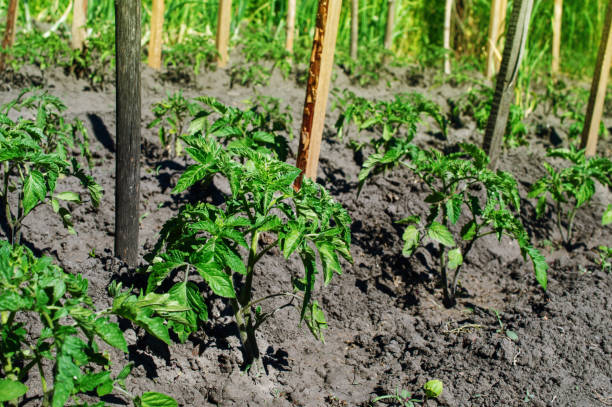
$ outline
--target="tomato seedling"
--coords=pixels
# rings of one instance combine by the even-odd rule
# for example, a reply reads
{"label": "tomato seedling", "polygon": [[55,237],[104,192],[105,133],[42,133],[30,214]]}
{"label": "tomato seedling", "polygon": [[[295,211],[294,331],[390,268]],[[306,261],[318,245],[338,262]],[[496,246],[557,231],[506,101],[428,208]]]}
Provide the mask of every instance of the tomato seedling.
{"label": "tomato seedling", "polygon": [[537,198],[536,214],[539,219],[545,212],[548,195],[553,199],[556,218],[556,224],[562,239],[566,245],[571,244],[573,238],[575,217],[579,209],[589,204],[595,192],[595,181],[607,187],[612,185],[612,162],[609,158],[599,157],[586,158],[583,150],[578,150],[573,146],[568,149],[557,149],[549,150],[548,157],[556,157],[571,162],[571,165],[558,170],[548,163],[543,163],[548,174],[537,181],[532,187],[529,193],[529,198]]}
{"label": "tomato seedling", "polygon": [[[254,332],[280,308],[265,310],[261,306],[270,298],[287,297],[292,305],[296,299],[300,304],[300,321],[304,321],[316,338],[323,340],[322,331],[327,325],[322,309],[313,296],[316,276],[322,270],[326,286],[335,274],[341,274],[340,256],[350,261],[350,218],[341,205],[335,202],[324,188],[310,181],[305,181],[299,193],[294,191],[293,184],[300,170],[273,157],[240,145],[224,148],[210,136],[198,134],[183,139],[189,147],[185,150],[197,163],[189,167],[181,176],[173,192],[179,193],[199,182],[209,180],[213,177],[226,179],[231,189],[231,194],[225,197],[224,205],[218,207],[202,202],[187,205],[161,229],[159,240],[153,251],[146,258],[150,261],[147,293],[162,290],[162,283],[178,272],[179,280],[168,291],[170,298],[189,308],[180,320],[171,320],[168,324],[184,342],[198,327],[199,323],[208,320],[208,311],[194,277],[199,275],[216,295],[228,299],[231,304],[243,347],[246,365],[260,367],[260,355]],[[255,295],[253,284],[259,261],[276,247],[286,259],[295,254],[299,256],[304,268],[303,278],[292,272],[292,287],[285,291]],[[317,251],[321,268],[317,264]]]}

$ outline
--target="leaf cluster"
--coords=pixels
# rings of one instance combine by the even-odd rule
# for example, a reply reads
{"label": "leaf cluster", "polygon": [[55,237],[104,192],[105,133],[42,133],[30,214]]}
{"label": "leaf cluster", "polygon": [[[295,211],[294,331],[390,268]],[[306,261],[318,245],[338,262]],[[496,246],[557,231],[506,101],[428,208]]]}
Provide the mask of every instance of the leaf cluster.
{"label": "leaf cluster", "polygon": [[[604,157],[597,157],[587,158],[584,152],[571,145],[570,149],[552,149],[548,151],[548,157],[569,161],[570,165],[557,169],[545,161],[543,165],[546,170],[547,175],[538,180],[532,187],[529,193],[529,198],[537,198],[536,213],[539,219],[545,212],[547,199],[550,196],[554,202],[554,210],[556,214],[558,228],[564,242],[568,244],[572,241],[574,220],[578,210],[590,202],[595,192],[595,181],[605,186],[612,186],[612,161]],[[563,220],[567,221],[566,227]]]}
{"label": "leaf cluster", "polygon": [[[259,85],[264,86],[268,85],[270,79],[275,69],[279,70],[283,78],[287,79],[292,71],[291,53],[286,50],[284,44],[279,37],[268,31],[248,30],[242,32],[238,45],[242,48],[242,52],[244,56],[244,62],[236,64],[231,67],[229,72],[231,80],[230,87],[237,83],[243,86],[254,86]],[[271,66],[266,65],[267,61],[271,63]]]}
{"label": "leaf cluster", "polygon": [[[21,227],[24,218],[38,205],[49,203],[71,233],[74,233],[70,211],[65,207],[60,205],[60,200],[76,204],[82,203],[82,195],[71,191],[56,193],[57,181],[61,176],[74,176],[86,190],[94,207],[99,205],[102,189],[81,167],[77,159],[82,157],[90,163],[91,159],[88,143],[87,133],[81,122],[67,123],[61,115],[65,107],[58,99],[43,92],[35,92],[26,97],[27,89],[17,99],[0,108],[0,163],[2,167],[0,196],[2,207],[0,214],[3,223],[9,230],[7,234],[14,243],[19,243]],[[35,110],[36,116],[35,120],[19,118],[15,122],[8,117],[9,110],[27,108]]]}
{"label": "leaf cluster", "polygon": [[218,54],[216,47],[212,39],[206,36],[189,36],[183,41],[173,45],[164,50],[163,55],[163,62],[165,67],[170,70],[181,72],[186,72],[191,69],[194,75],[198,75],[201,71],[202,66],[206,70],[211,69],[215,69],[216,65],[212,64],[216,61]]}
{"label": "leaf cluster", "polygon": [[148,128],[158,127],[158,134],[161,144],[169,153],[172,158],[181,155],[182,147],[180,139],[185,133],[187,124],[201,109],[198,104],[185,98],[180,90],[171,95],[168,93],[166,99],[154,104],[152,110],[155,118],[149,123]]}
{"label": "leaf cluster", "polygon": [[[469,90],[457,98],[450,101],[452,107],[450,117],[451,122],[460,124],[462,116],[469,116],[476,122],[476,126],[481,132],[486,129],[492,106],[494,94],[493,88],[482,83],[478,83],[468,89]],[[526,138],[528,130],[524,120],[526,115],[525,111],[519,104],[511,104],[506,131],[504,135],[504,145],[510,148],[528,144]]]}
{"label": "leaf cluster", "polygon": [[[185,138],[188,153],[197,163],[185,170],[173,192],[179,193],[199,182],[209,180],[214,176],[226,179],[231,189],[231,194],[225,197],[224,205],[220,207],[201,202],[183,207],[179,214],[163,226],[158,243],[147,258],[150,262],[147,293],[161,290],[165,280],[178,273],[180,279],[167,291],[171,298],[190,309],[183,314],[184,321],[171,321],[170,325],[183,341],[197,328],[198,323],[208,319],[208,312],[198,284],[202,280],[215,295],[230,299],[247,358],[256,360],[258,353],[253,333],[262,323],[274,314],[275,310],[264,312],[259,304],[271,298],[283,296],[300,300],[300,316],[317,338],[323,339],[322,330],[326,325],[323,313],[317,301],[313,297],[316,275],[322,272],[326,286],[331,280],[333,275],[341,273],[340,256],[350,261],[350,218],[345,210],[333,200],[325,189],[307,179],[298,193],[293,188],[293,183],[300,173],[298,169],[270,156],[241,145],[232,145],[224,148],[211,137],[197,135]],[[275,247],[286,259],[295,254],[302,260],[304,274],[301,278],[292,272],[293,288],[287,292],[275,293],[254,299],[252,285],[256,264]],[[321,265],[317,264],[317,253]]]}
{"label": "leaf cluster", "polygon": [[[73,275],[65,272],[48,258],[36,258],[29,249],[22,246],[13,246],[5,241],[0,241],[0,372],[0,403],[8,402],[12,405],[28,392],[27,381],[32,369],[37,368],[42,388],[42,406],[62,407],[73,401],[70,405],[86,407],[91,405],[81,399],[82,394],[95,394],[100,397],[116,392],[129,397],[136,407],[178,406],[172,397],[150,391],[135,397],[126,390],[125,382],[134,364],[128,364],[115,376],[111,376],[111,363],[108,353],[100,346],[103,342],[123,352],[128,353],[127,343],[118,324],[110,320],[110,315],[128,307],[117,304],[129,302],[134,313],[139,315],[170,306],[167,299],[146,300],[127,294],[120,295],[114,301],[112,309],[96,310],[87,292],[89,282],[79,274]],[[34,324],[22,322],[25,314],[37,316],[39,329]],[[51,366],[52,380],[48,380],[47,366]],[[101,401],[90,406],[102,407],[107,404]]]}
{"label": "leaf cluster", "polygon": [[[270,154],[282,161],[286,160],[290,152],[288,141],[286,137],[275,132],[285,130],[288,126],[285,114],[275,121],[270,113],[264,110],[264,114],[259,112],[258,105],[253,105],[252,109],[244,110],[226,105],[212,97],[200,97],[195,100],[201,103],[203,107],[196,115],[189,128],[189,134],[200,132],[224,141],[230,148],[237,147],[249,148],[264,154]],[[208,118],[214,114],[215,119],[211,123]]]}
{"label": "leaf cluster", "polygon": [[[428,116],[434,120],[444,134],[446,134],[446,120],[441,111],[440,106],[418,93],[397,93],[392,101],[377,100],[370,100],[359,96],[346,88],[341,94],[337,93],[334,107],[342,110],[335,125],[338,136],[342,140],[352,122],[357,128],[358,132],[365,130],[377,132],[377,136],[368,142],[376,152],[388,148],[402,128],[405,128],[404,139],[408,141],[412,140],[416,134],[418,125],[422,120],[424,116]],[[359,144],[358,149],[364,146]]]}
{"label": "leaf cluster", "polygon": [[[95,390],[99,396],[109,394],[117,382],[121,383],[129,374],[131,367],[126,368],[115,378],[110,378],[110,360],[98,345],[102,341],[126,353],[127,345],[119,326],[101,313],[96,312],[87,293],[88,282],[79,275],[67,274],[51,263],[51,258],[35,258],[29,250],[20,246],[13,247],[7,242],[0,242],[0,311],[2,318],[0,349],[0,370],[5,378],[13,382],[24,382],[32,368],[39,368],[44,396],[52,407],[65,406],[71,397],[79,402],[77,394]],[[41,327],[39,332],[33,332],[31,324],[25,325],[16,317],[26,313],[37,314]],[[53,388],[48,390],[42,364],[53,363]]]}

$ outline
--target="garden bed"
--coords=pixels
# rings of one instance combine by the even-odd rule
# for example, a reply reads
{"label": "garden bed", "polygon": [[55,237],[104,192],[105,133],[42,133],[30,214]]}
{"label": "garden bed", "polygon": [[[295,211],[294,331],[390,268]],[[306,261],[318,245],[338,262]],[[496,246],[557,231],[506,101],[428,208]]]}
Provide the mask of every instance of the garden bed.
{"label": "garden bed", "polygon": [[[542,291],[535,282],[531,263],[523,261],[517,244],[490,236],[479,242],[465,266],[456,308],[444,308],[436,263],[437,249],[430,244],[408,259],[402,256],[402,228],[394,222],[410,214],[425,212],[427,192],[407,168],[373,178],[357,197],[357,178],[361,158],[333,135],[338,111],[329,113],[322,147],[318,179],[347,210],[352,218],[353,264],[343,263],[344,274],[316,294],[327,313],[329,329],[324,332],[325,344],[316,341],[299,323],[299,310],[284,307],[257,335],[268,374],[258,375],[242,373],[242,352],[228,302],[217,298],[208,302],[211,318],[203,331],[191,336],[185,344],[168,345],[121,321],[131,351],[126,355],[114,354],[118,370],[123,358],[136,364],[127,389],[165,392],[185,406],[362,406],[375,397],[405,389],[422,399],[422,384],[434,378],[444,381],[444,393],[427,405],[470,406],[516,405],[557,406],[606,406],[612,404],[612,345],[610,341],[612,276],[598,265],[597,246],[612,244],[612,227],[600,227],[602,210],[612,199],[610,190],[598,188],[591,204],[577,214],[576,243],[570,250],[561,245],[550,213],[535,221],[535,199],[525,199],[530,186],[543,174],[546,151],[565,131],[559,119],[538,109],[530,117],[529,145],[504,151],[499,165],[518,179],[522,200],[521,215],[530,235],[550,264],[548,291]],[[68,116],[81,118],[89,129],[95,164],[93,175],[105,191],[99,211],[77,206],[72,214],[77,236],[69,235],[49,207],[40,207],[25,221],[24,242],[37,253],[51,256],[69,273],[80,273],[90,281],[90,293],[98,306],[111,303],[105,288],[114,279],[129,285],[143,284],[144,276],[133,273],[112,256],[114,225],[114,171],[115,97],[112,85],[99,92],[88,90],[87,83],[53,70],[44,77],[45,88],[68,104]],[[171,160],[164,155],[155,132],[145,127],[153,118],[151,106],[180,87],[143,67],[142,106],[141,255],[151,248],[163,224],[185,203],[200,200],[214,201],[229,188],[217,179],[207,188],[177,195],[170,193],[186,164],[184,157]],[[464,93],[467,85],[440,84],[428,73],[399,70],[375,87],[355,88],[339,69],[332,86],[372,98],[387,98],[400,91],[419,91],[448,109],[448,99]],[[254,96],[253,89],[230,84],[230,77],[221,70],[200,75],[182,89],[185,97],[213,96],[228,104],[243,107],[243,101]],[[255,291],[264,294],[290,288],[290,277],[303,267],[297,260],[283,262],[272,249],[258,268]],[[451,152],[461,140],[480,144],[482,137],[471,120],[466,120],[444,138],[433,125],[423,125],[414,142]],[[305,88],[275,73],[269,86],[256,89],[262,94],[280,98],[293,109],[294,133],[298,135]],[[21,85],[5,82],[0,104],[17,96]],[[612,157],[610,137],[601,141],[599,152]],[[127,404],[115,396],[106,400],[110,404]],[[548,130],[535,137],[536,124]],[[297,151],[297,138],[291,142],[292,152]],[[506,331],[517,333],[513,340]],[[36,398],[25,405],[37,405]]]}

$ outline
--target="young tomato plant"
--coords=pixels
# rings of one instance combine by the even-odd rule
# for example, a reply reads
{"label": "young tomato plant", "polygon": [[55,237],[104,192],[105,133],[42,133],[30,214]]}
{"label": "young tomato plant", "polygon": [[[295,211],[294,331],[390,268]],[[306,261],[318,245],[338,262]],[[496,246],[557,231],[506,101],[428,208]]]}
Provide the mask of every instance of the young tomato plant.
{"label": "young tomato plant", "polygon": [[[101,341],[124,352],[128,351],[126,342],[119,326],[109,320],[110,309],[99,311],[93,308],[92,300],[87,293],[88,281],[81,276],[65,273],[60,267],[53,265],[50,258],[35,258],[29,249],[22,246],[13,246],[5,241],[0,241],[0,370],[0,403],[5,402],[17,406],[19,399],[27,393],[26,383],[32,369],[36,369],[40,377],[42,393],[42,406],[63,407],[71,400],[78,405],[85,405],[78,395],[94,391],[101,397],[116,391],[133,400],[136,407],[145,399],[155,399],[168,402],[168,406],[177,405],[170,397],[156,393],[146,393],[138,398],[126,391],[124,382],[133,365],[128,365],[115,377],[111,377],[109,355],[100,348]],[[37,333],[34,324],[22,323],[24,314],[36,315],[40,329]],[[142,301],[134,301],[141,315],[152,306]],[[50,376],[48,367],[52,366]]]}
{"label": "young tomato plant", "polygon": [[[196,115],[189,128],[189,133],[203,132],[203,133],[225,141],[229,147],[243,147],[255,150],[263,154],[272,154],[281,161],[285,161],[289,153],[289,145],[286,137],[275,133],[276,131],[281,130],[288,125],[272,120],[271,113],[259,113],[256,106],[248,110],[243,110],[226,105],[211,97],[201,97],[196,99],[204,106]],[[209,124],[208,117],[213,114],[218,116],[213,122]]]}
{"label": "young tomato plant", "polygon": [[537,181],[532,187],[528,197],[537,198],[536,213],[539,218],[545,213],[547,198],[550,195],[554,202],[554,211],[556,215],[556,224],[562,239],[566,245],[571,244],[573,236],[573,229],[575,217],[578,210],[589,203],[595,192],[595,182],[597,181],[606,186],[612,185],[612,162],[607,158],[600,157],[586,158],[583,150],[578,150],[573,146],[569,149],[559,149],[549,150],[548,156],[563,159],[572,162],[570,166],[557,170],[547,162],[543,164],[548,174]]}
{"label": "young tomato plant", "polygon": [[[457,283],[465,260],[479,238],[489,235],[496,235],[499,240],[504,236],[516,241],[520,247],[523,257],[529,256],[533,264],[536,280],[545,290],[547,283],[547,265],[543,256],[531,245],[530,240],[520,220],[520,201],[516,182],[510,174],[502,171],[494,172],[487,169],[489,159],[482,150],[471,144],[460,144],[461,152],[444,155],[436,150],[422,150],[413,145],[404,149],[390,150],[385,158],[381,156],[377,161],[368,159],[374,169],[379,172],[399,161],[412,170],[430,190],[430,194],[424,200],[431,205],[427,216],[413,215],[398,222],[407,225],[403,237],[405,243],[402,254],[409,256],[427,240],[438,243],[440,262],[440,269],[445,305],[450,307],[456,304]],[[458,238],[452,232],[460,223],[461,227]],[[401,161],[407,157],[406,163]]]}
{"label": "young tomato plant", "polygon": [[[225,149],[210,137],[195,135],[184,139],[189,146],[186,150],[197,163],[186,170],[179,180],[174,192],[181,192],[200,181],[210,179],[214,176],[225,178],[231,188],[231,195],[225,197],[225,203],[221,208],[201,202],[183,207],[179,214],[164,225],[154,250],[146,257],[150,261],[147,293],[160,290],[164,281],[170,278],[172,271],[180,277],[168,292],[171,298],[191,309],[184,313],[183,321],[172,320],[168,323],[183,341],[198,328],[198,324],[208,318],[207,309],[195,282],[201,277],[216,295],[229,299],[242,342],[246,365],[260,366],[260,354],[254,334],[261,324],[273,316],[278,309],[265,310],[261,307],[269,298],[288,297],[291,305],[296,300],[300,302],[300,321],[304,321],[316,338],[323,340],[322,331],[327,325],[322,309],[313,296],[316,276],[322,270],[325,286],[329,283],[335,273],[341,274],[340,256],[350,261],[350,218],[345,210],[320,186],[306,179],[299,193],[294,191],[292,184],[301,171],[268,155],[240,146],[235,146]],[[294,254],[299,256],[304,266],[304,275],[300,279],[296,270],[292,275],[293,287],[277,293],[256,293],[253,286],[260,260],[275,247],[287,258]],[[320,271],[317,263],[317,251],[321,266]]]}
{"label": "young tomato plant", "polygon": [[168,94],[167,99],[153,105],[153,111],[155,118],[148,126],[148,128],[159,127],[158,133],[161,144],[168,151],[171,158],[181,155],[182,147],[180,139],[184,134],[186,126],[194,115],[199,111],[199,107],[197,103],[185,99],[180,90],[172,95]]}
{"label": "young tomato plant", "polygon": [[[0,163],[2,170],[0,177],[0,220],[11,242],[19,244],[21,237],[21,227],[26,216],[36,207],[45,203],[49,203],[71,233],[74,233],[70,211],[59,204],[61,200],[78,204],[82,203],[82,195],[71,191],[56,193],[57,181],[60,176],[73,176],[79,180],[83,187],[87,189],[92,203],[97,208],[103,190],[91,176],[85,173],[78,162],[78,157],[83,156],[88,162],[90,156],[83,125],[67,125],[59,114],[50,110],[49,106],[57,107],[59,102],[54,98],[45,94],[36,94],[22,102],[13,102],[3,107],[0,113]],[[6,114],[10,109],[22,106],[37,105],[36,121],[21,119],[14,122]],[[74,151],[75,145],[79,147],[80,154]],[[78,137],[79,132],[83,138]]]}

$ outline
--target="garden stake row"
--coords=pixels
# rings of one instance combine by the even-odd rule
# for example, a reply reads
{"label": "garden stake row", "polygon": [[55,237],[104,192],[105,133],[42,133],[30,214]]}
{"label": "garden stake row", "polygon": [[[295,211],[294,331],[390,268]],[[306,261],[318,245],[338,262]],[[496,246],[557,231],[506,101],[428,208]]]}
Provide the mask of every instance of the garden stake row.
{"label": "garden stake row", "polygon": [[388,7],[387,20],[385,36],[384,41],[384,46],[386,50],[391,50],[393,43],[393,33],[395,18],[395,12],[396,0],[388,0]]}
{"label": "garden stake row", "polygon": [[293,52],[294,39],[295,33],[296,7],[296,0],[288,0],[287,23],[286,46],[286,50],[291,53]]}
{"label": "garden stake row", "polygon": [[451,74],[450,51],[451,23],[453,0],[446,0],[445,13],[444,27],[444,31],[443,46],[445,51],[444,62],[444,73],[448,75]]}
{"label": "garden stake row", "polygon": [[73,13],[73,19],[71,32],[72,36],[71,41],[71,47],[76,50],[82,50],[84,43],[86,35],[87,11],[87,0],[74,0]]}
{"label": "garden stake row", "polygon": [[116,41],[116,81],[117,85],[116,96],[116,179],[115,212],[115,255],[133,267],[138,266],[139,203],[140,193],[140,158],[141,138],[140,134],[141,114],[141,80],[140,76],[141,34],[141,3],[137,0],[116,2],[116,21],[115,25]]}
{"label": "garden stake row", "polygon": [[596,152],[600,124],[602,117],[605,97],[612,59],[612,0],[608,2],[605,22],[598,54],[597,64],[595,69],[587,111],[582,135],[581,148],[586,149],[585,154],[588,156],[594,156]]}
{"label": "garden stake row", "polygon": [[161,68],[162,56],[162,37],[164,18],[164,8],[165,10],[164,0],[153,0],[153,6],[152,11],[150,37],[148,53],[148,64],[151,68],[159,70]]}
{"label": "garden stake row", "polygon": [[560,65],[560,48],[561,44],[562,22],[562,18],[563,0],[555,0],[554,3],[553,28],[552,55],[552,74],[554,75],[558,74]]}
{"label": "garden stake row", "polygon": [[519,69],[526,42],[531,14],[533,7],[533,0],[517,0],[513,5],[513,10],[508,30],[501,67],[497,79],[496,88],[484,139],[483,148],[490,157],[490,169],[496,169],[506,127],[511,103],[514,96],[514,90]]}
{"label": "garden stake row", "polygon": [[488,53],[487,60],[486,77],[491,80],[495,74],[499,69],[500,53],[498,49],[500,38],[504,30],[507,6],[507,0],[492,0],[488,42]]}
{"label": "garden stake row", "polygon": [[351,0],[351,18],[350,55],[351,59],[357,60],[358,56],[358,45],[359,23],[359,16],[358,18],[359,10],[359,0]]}
{"label": "garden stake row", "polygon": [[230,32],[231,14],[232,0],[219,0],[218,24],[216,38],[216,43],[218,54],[218,66],[223,69],[227,66],[229,58],[228,51]]}
{"label": "garden stake row", "polygon": [[342,4],[342,0],[319,0],[316,24],[313,41],[308,81],[301,130],[301,134],[296,165],[302,172],[295,182],[295,187],[298,191],[301,186],[303,176],[316,180],[317,171],[329,90],[333,65],[334,55]]}
{"label": "garden stake row", "polygon": [[[15,30],[17,15],[18,4],[18,0],[10,0],[7,13],[7,18],[6,27],[3,38],[2,43],[2,48],[5,49],[10,48],[14,42],[15,38]],[[6,54],[1,52],[0,57],[0,71],[4,70],[4,66]]]}

